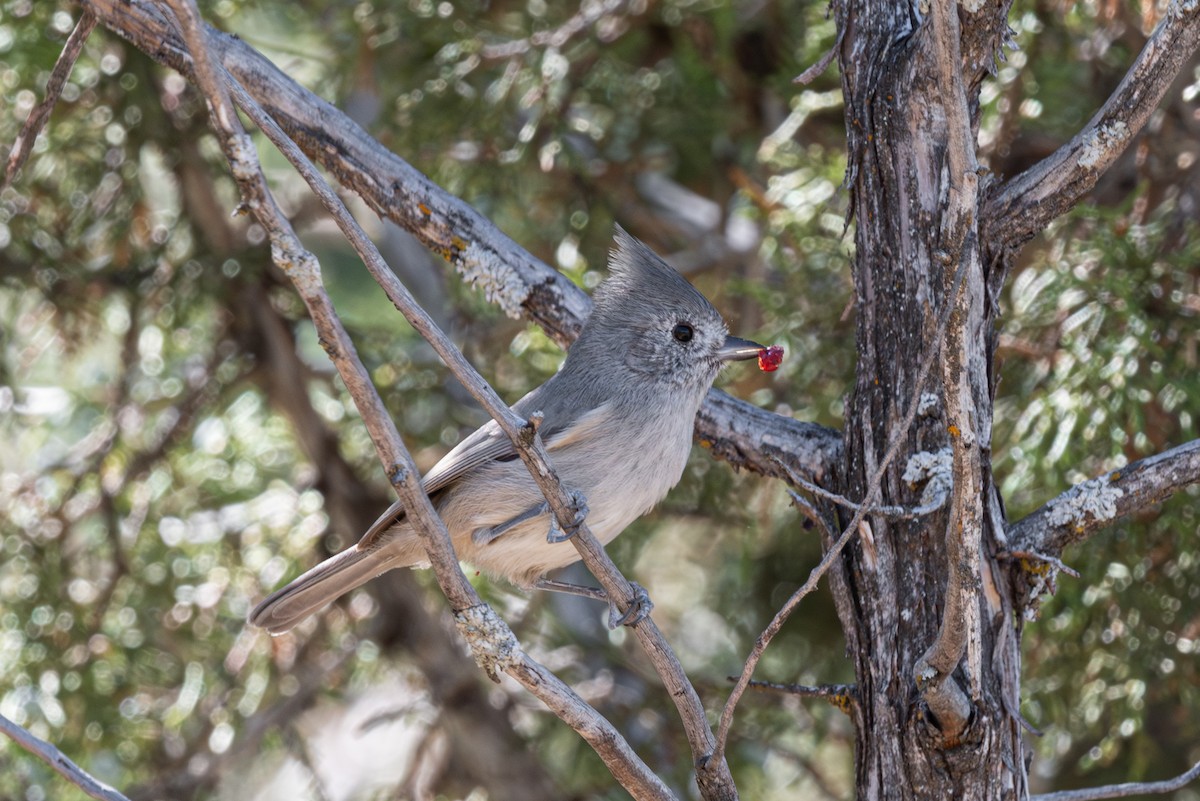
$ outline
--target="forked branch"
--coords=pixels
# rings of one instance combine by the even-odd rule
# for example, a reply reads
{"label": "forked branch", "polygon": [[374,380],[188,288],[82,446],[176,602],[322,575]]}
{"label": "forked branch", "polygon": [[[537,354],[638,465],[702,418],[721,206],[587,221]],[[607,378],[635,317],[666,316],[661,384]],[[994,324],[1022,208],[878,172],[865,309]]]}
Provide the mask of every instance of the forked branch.
{"label": "forked branch", "polygon": [[[672,799],[672,794],[662,781],[641,761],[613,726],[552,674],[525,654],[507,625],[480,599],[460,568],[447,531],[422,488],[418,472],[322,286],[319,267],[314,256],[303,249],[268,188],[252,146],[242,127],[229,95],[225,71],[210,59],[207,33],[192,0],[168,0],[192,58],[193,75],[209,103],[211,121],[247,207],[268,232],[274,261],[290,277],[308,308],[321,340],[361,413],[387,473],[423,541],[440,586],[450,602],[461,630],[482,666],[494,677],[497,671],[506,671],[529,689],[589,742],[623,786],[637,798]],[[400,294],[413,308],[420,309],[397,281]],[[456,350],[448,361],[465,366],[465,359]],[[436,330],[426,314],[422,322]],[[442,334],[440,345],[450,345]]]}
{"label": "forked branch", "polygon": [[[312,160],[329,170],[342,185],[361,196],[379,215],[396,223],[449,262],[511,316],[523,316],[539,324],[561,345],[572,343],[592,307],[589,297],[566,277],[531,256],[468,204],[450,194],[384,147],[338,109],[295,82],[245,42],[209,28],[208,37],[214,56]],[[764,475],[783,477],[766,453],[787,452],[790,462],[816,478],[830,474],[841,462],[841,438],[838,431],[767,412],[714,388],[697,416],[696,435],[717,457]],[[82,5],[97,15],[102,24],[159,62],[191,77],[193,67],[181,40],[154,0],[81,0]]]}

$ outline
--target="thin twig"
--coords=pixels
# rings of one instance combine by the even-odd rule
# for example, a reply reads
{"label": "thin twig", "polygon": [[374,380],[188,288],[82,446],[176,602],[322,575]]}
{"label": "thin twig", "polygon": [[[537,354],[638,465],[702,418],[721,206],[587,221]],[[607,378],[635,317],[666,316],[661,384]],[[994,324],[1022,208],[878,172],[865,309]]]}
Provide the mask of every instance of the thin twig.
{"label": "thin twig", "polygon": [[100,781],[84,770],[58,749],[0,714],[0,730],[27,751],[37,757],[89,796],[102,801],[130,801],[125,795]]}
{"label": "thin twig", "polygon": [[89,36],[97,23],[97,18],[89,9],[84,9],[75,27],[69,36],[47,82],[45,97],[29,114],[11,148],[0,189],[7,187],[28,158],[38,135],[44,127]]}
{"label": "thin twig", "polygon": [[828,49],[818,60],[818,61],[803,71],[800,75],[793,79],[793,83],[803,85],[808,85],[827,69],[836,56],[840,45],[841,36],[839,33],[838,43]]}
{"label": "thin twig", "polygon": [[[780,693],[805,697],[813,697],[822,698],[840,707],[849,702],[856,702],[857,696],[857,685],[847,684],[807,685],[792,683],[781,683],[758,680],[753,680],[748,684],[748,689]],[[736,681],[737,677],[727,677],[731,681]]]}
{"label": "thin twig", "polygon": [[793,504],[811,521],[820,527],[821,531],[825,538],[833,539],[833,532],[817,507],[807,499],[789,488],[788,491]]}
{"label": "thin twig", "polygon": [[544,47],[558,50],[565,46],[570,40],[587,28],[594,25],[606,16],[622,12],[629,4],[629,0],[602,0],[598,2],[582,3],[581,10],[561,25],[551,30],[539,31],[526,38],[507,42],[500,42],[486,45],[480,49],[480,56],[485,59],[494,60],[509,58],[523,54],[534,48]]}
{"label": "thin twig", "polygon": [[[866,513],[891,519],[910,520],[928,515],[941,509],[945,504],[947,496],[943,495],[935,501],[916,507],[908,507],[892,505],[873,505],[865,508]],[[808,481],[791,469],[787,464],[777,457],[771,456],[786,472],[790,481],[806,491],[853,511],[859,510],[863,505]],[[789,491],[795,501],[797,495]]]}
{"label": "thin twig", "polygon": [[[593,747],[619,782],[638,799],[669,799],[674,797],[664,783],[644,764],[616,729],[559,679],[524,653],[508,626],[479,597],[459,566],[448,532],[422,488],[418,472],[322,286],[316,257],[303,249],[268,188],[250,141],[243,130],[227,91],[228,74],[211,61],[204,26],[192,0],[167,0],[179,23],[192,58],[194,76],[210,105],[212,122],[247,207],[269,233],[274,261],[291,279],[305,303],[327,351],[357,405],[389,477],[427,551],[437,579],[477,660],[494,679],[500,669],[510,673],[578,732]],[[338,198],[321,180],[313,188],[337,218],[344,232],[369,260],[369,265],[392,277],[389,296],[409,314],[408,318],[450,364],[457,365],[465,384],[472,376],[481,387],[480,396],[518,447],[536,444],[535,431],[528,430],[476,373],[390,271],[361,229],[354,223]],[[574,512],[556,509],[561,521],[574,519]],[[542,451],[541,467],[550,473]],[[610,598],[622,597],[610,589]]]}
{"label": "thin twig", "polygon": [[[574,500],[563,489],[539,439],[527,440],[524,421],[514,414],[406,290],[336,195],[300,150],[232,77],[227,76],[238,104],[280,150],[309,184],[387,295],[418,332],[422,334],[468,391],[500,425],[513,442],[548,501],[562,530],[577,532],[570,538],[609,597],[627,605],[635,598],[633,588],[612,562],[589,528],[575,519]],[[653,620],[647,617],[632,627],[677,706],[697,760],[709,752],[714,739],[701,702],[675,654]],[[721,768],[705,780],[727,789],[733,786],[727,768]]]}
{"label": "thin twig", "polygon": [[1171,779],[1153,782],[1134,782],[1055,792],[1031,796],[1031,801],[1096,801],[1100,799],[1123,797],[1134,795],[1162,794],[1178,790],[1200,777],[1200,762],[1197,763],[1187,771]]}
{"label": "thin twig", "polygon": [[1080,578],[1080,573],[1067,565],[1058,558],[1035,551],[1029,550],[1009,550],[996,552],[995,556],[999,559],[1026,560],[1041,562],[1049,565],[1058,571],[1074,578]]}

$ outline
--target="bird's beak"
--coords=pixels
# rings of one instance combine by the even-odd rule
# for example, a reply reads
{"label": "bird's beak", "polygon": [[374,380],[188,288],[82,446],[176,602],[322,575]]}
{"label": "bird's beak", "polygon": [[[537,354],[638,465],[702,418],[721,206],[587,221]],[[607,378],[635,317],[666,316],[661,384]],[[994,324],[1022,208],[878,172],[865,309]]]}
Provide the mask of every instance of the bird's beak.
{"label": "bird's beak", "polygon": [[723,362],[748,360],[756,358],[766,347],[752,341],[728,335],[723,345],[717,352],[718,359]]}

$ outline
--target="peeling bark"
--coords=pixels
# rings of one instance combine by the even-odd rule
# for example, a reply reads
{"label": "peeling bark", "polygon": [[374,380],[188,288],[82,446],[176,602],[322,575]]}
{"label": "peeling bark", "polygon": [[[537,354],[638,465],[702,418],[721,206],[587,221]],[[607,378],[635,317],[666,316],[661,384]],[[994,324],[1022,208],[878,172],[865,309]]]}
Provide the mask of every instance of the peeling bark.
{"label": "peeling bark", "polygon": [[[904,477],[905,455],[953,449],[952,502],[934,514],[908,521],[871,516],[872,548],[848,547],[834,592],[846,596],[839,606],[855,660],[859,702],[856,763],[858,798],[1022,798],[1027,791],[1018,722],[1011,713],[1019,694],[1019,652],[1009,605],[1001,594],[983,592],[984,585],[1007,588],[1000,566],[991,559],[994,523],[989,509],[994,304],[989,302],[983,256],[978,245],[979,195],[974,156],[979,83],[990,62],[981,54],[1006,38],[1005,5],[989,5],[972,14],[952,3],[935,4],[924,19],[916,9],[871,2],[850,2],[837,6],[839,29],[845,33],[841,52],[851,166],[847,179],[855,212],[858,374],[844,430],[846,495],[859,499],[893,435],[905,438],[901,458],[888,468],[881,504],[911,506],[918,500]],[[939,364],[925,387],[915,383],[948,303],[953,304]],[[919,402],[924,410],[910,430],[899,429],[906,409]]]}

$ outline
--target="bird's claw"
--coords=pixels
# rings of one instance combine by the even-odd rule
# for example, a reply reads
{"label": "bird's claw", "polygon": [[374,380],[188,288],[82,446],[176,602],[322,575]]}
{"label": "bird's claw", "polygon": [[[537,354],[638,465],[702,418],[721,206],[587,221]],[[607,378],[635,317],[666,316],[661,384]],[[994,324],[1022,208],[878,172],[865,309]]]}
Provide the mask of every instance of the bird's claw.
{"label": "bird's claw", "polygon": [[577,530],[584,522],[589,512],[585,496],[580,492],[572,490],[571,495],[575,510],[575,514],[570,529],[565,531],[559,526],[555,517],[551,514],[550,521],[550,526],[547,536],[547,543],[555,544],[567,541],[572,538]]}
{"label": "bird's claw", "polygon": [[627,609],[622,614],[614,602],[609,601],[609,617],[608,624],[610,629],[615,629],[621,626],[633,626],[640,622],[650,615],[654,605],[645,588],[634,582],[630,582],[634,595],[634,599]]}

